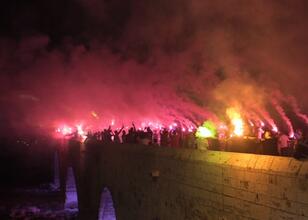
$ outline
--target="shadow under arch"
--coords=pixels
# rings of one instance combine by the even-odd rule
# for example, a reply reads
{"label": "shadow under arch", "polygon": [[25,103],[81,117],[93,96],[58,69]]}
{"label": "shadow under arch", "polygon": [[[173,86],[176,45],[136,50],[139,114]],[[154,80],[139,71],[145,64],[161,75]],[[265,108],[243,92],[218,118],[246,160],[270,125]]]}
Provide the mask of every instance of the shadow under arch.
{"label": "shadow under arch", "polygon": [[67,210],[78,211],[78,200],[76,184],[74,173],[72,167],[68,167],[67,174],[66,182],[65,199],[65,203],[64,208]]}
{"label": "shadow under arch", "polygon": [[100,203],[99,210],[98,220],[116,220],[116,216],[111,193],[107,187],[104,187],[103,191],[101,193]]}

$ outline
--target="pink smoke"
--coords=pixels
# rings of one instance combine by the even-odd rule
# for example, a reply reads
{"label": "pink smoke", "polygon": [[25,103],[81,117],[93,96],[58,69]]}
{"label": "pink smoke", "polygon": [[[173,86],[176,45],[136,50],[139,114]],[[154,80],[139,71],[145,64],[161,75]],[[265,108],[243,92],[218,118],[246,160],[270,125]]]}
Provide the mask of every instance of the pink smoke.
{"label": "pink smoke", "polygon": [[308,125],[308,116],[305,114],[301,112],[301,110],[298,105],[294,97],[289,96],[288,99],[289,102],[294,112],[297,116],[299,118],[303,120],[306,125]]}
{"label": "pink smoke", "polygon": [[[277,90],[283,94],[289,94],[297,99],[293,107],[295,114],[307,123],[307,98],[303,93],[307,88],[307,42],[308,37],[305,1],[269,1],[261,0],[241,1],[237,4],[223,0],[211,1],[135,1],[117,0],[113,1],[85,0],[73,1],[69,12],[61,6],[61,1],[48,1],[29,13],[33,15],[29,17],[26,13],[15,13],[17,18],[9,23],[18,25],[11,28],[25,30],[15,40],[2,37],[0,41],[0,102],[1,106],[0,125],[6,125],[26,130],[30,126],[40,129],[52,129],[63,123],[74,125],[82,123],[90,126],[94,129],[108,126],[114,118],[114,127],[129,126],[134,122],[139,125],[150,123],[168,126],[175,122],[187,128],[201,124],[204,120],[211,119],[217,123],[226,121],[225,110],[229,107],[239,106],[242,114],[253,122],[262,120],[276,130],[278,125],[271,115],[270,97],[271,92]],[[44,11],[62,13],[63,23],[55,25],[55,34],[46,30],[51,20],[41,21],[37,11],[45,15]],[[291,133],[292,125],[281,107],[275,107],[288,126]],[[22,26],[33,21],[35,25],[27,27]],[[66,25],[77,31],[70,32]],[[36,25],[36,20],[46,25]],[[285,48],[289,48],[291,53],[285,53]],[[251,110],[257,115],[248,115]],[[60,35],[55,39],[56,32]]]}
{"label": "pink smoke", "polygon": [[270,115],[267,111],[263,109],[264,110],[260,109],[257,109],[257,110],[259,113],[271,127],[272,129],[272,131],[277,132],[278,132],[278,128],[276,124],[273,119],[272,119]]}
{"label": "pink smoke", "polygon": [[283,109],[278,103],[276,99],[272,99],[272,103],[274,107],[281,117],[285,123],[288,127],[289,131],[289,136],[292,137],[294,136],[294,132],[292,124],[290,120],[287,116],[284,110]]}

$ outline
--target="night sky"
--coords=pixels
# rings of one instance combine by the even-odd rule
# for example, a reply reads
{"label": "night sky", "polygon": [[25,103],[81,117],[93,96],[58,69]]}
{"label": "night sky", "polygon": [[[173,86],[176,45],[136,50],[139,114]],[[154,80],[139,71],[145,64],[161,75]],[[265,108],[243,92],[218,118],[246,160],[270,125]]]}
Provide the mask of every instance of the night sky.
{"label": "night sky", "polygon": [[[308,2],[304,0],[282,0],[278,1],[262,0],[213,1],[165,0],[150,1],[124,0],[55,0],[51,1],[35,0],[26,1],[7,0],[2,2],[0,9],[0,126],[2,131],[19,131],[33,129],[51,129],[59,123],[81,121],[97,126],[109,123],[111,119],[116,119],[120,124],[135,121],[153,120],[168,123],[175,120],[187,124],[197,124],[208,118],[214,120],[223,119],[226,107],[235,106],[248,117],[251,112],[261,116],[266,112],[284,128],[285,121],[274,108],[279,104],[296,125],[305,125],[303,120],[294,113],[297,106],[302,113],[308,112],[307,92],[308,84],[308,66],[306,60],[308,56]],[[92,110],[96,112],[100,119],[91,117]]]}

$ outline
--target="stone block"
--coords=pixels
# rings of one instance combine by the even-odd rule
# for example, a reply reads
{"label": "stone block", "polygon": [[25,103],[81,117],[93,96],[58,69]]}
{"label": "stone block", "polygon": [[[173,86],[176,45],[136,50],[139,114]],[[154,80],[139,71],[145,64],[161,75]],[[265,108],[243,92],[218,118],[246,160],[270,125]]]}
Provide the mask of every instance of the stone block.
{"label": "stone block", "polygon": [[277,209],[272,208],[270,211],[269,215],[268,215],[267,219],[276,220],[298,220],[300,216],[294,214],[288,213],[288,212]]}
{"label": "stone block", "polygon": [[255,219],[261,219],[259,220],[267,219],[269,215],[270,211],[270,208],[265,206],[253,203],[247,202],[243,205],[250,211],[248,211],[249,215],[250,218]]}
{"label": "stone block", "polygon": [[270,179],[270,175],[266,173],[258,172],[256,172],[255,175],[254,180],[255,178],[256,183],[265,184],[269,184],[270,180],[268,179]]}
{"label": "stone block", "polygon": [[268,185],[266,184],[256,183],[255,188],[255,192],[259,194],[268,194],[269,192]]}
{"label": "stone block", "polygon": [[270,169],[272,172],[279,173],[278,175],[294,176],[298,176],[297,175],[300,169],[302,162],[299,161],[294,159],[295,158],[281,157],[274,157],[274,159]]}
{"label": "stone block", "polygon": [[247,169],[250,170],[254,170],[257,162],[258,160],[259,155],[256,155],[252,154],[249,161],[247,165]]}
{"label": "stone block", "polygon": [[205,161],[209,163],[218,164],[216,165],[222,164],[229,160],[231,156],[230,154],[226,154],[225,152],[213,151],[207,151],[206,158],[205,156]]}
{"label": "stone block", "polygon": [[305,179],[307,178],[298,178],[297,180],[297,184],[293,187],[296,187],[297,191],[297,201],[303,203],[308,204],[308,180]]}
{"label": "stone block", "polygon": [[256,193],[251,192],[240,189],[238,189],[231,187],[224,186],[223,189],[223,195],[232,197],[247,201],[254,202],[255,202],[256,198]]}
{"label": "stone block", "polygon": [[240,154],[233,154],[227,162],[226,164],[232,167],[232,168],[239,169],[247,169],[250,159],[251,161],[252,154],[242,154],[238,153]]}
{"label": "stone block", "polygon": [[300,168],[299,175],[301,178],[307,178],[308,180],[308,162],[303,162]]}
{"label": "stone block", "polygon": [[269,207],[272,209],[275,209],[285,211],[289,213],[298,215],[299,211],[299,207],[300,207],[298,202],[295,202],[288,199],[283,199],[271,196],[273,195],[269,193],[267,194],[257,194],[256,204],[257,202],[257,204]]}
{"label": "stone block", "polygon": [[255,166],[255,170],[259,170],[263,172],[269,172],[271,166],[274,159],[274,157],[270,156],[262,155],[258,155],[258,156]]}

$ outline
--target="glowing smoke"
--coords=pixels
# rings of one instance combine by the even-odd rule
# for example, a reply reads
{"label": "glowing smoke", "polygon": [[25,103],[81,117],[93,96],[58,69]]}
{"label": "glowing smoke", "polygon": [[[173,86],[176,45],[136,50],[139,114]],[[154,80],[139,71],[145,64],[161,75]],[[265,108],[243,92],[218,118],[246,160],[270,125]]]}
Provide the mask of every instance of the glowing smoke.
{"label": "glowing smoke", "polygon": [[[271,114],[271,91],[279,91],[283,94],[289,94],[297,98],[294,112],[305,121],[308,108],[307,99],[302,93],[307,89],[306,69],[307,45],[307,6],[305,1],[276,1],[258,0],[233,2],[219,1],[119,1],[77,0],[69,7],[63,7],[62,3],[44,2],[32,7],[27,5],[7,19],[12,26],[11,30],[17,30],[18,40],[9,39],[1,35],[0,42],[0,102],[2,107],[0,116],[1,126],[26,129],[28,125],[41,129],[57,127],[60,123],[75,125],[81,121],[96,128],[107,127],[114,118],[116,127],[130,125],[133,120],[137,124],[152,122],[169,126],[176,121],[188,129],[210,118],[215,122],[224,121],[225,109],[231,106],[239,106],[241,116],[255,122],[262,120],[276,130],[281,127]],[[275,107],[288,126],[290,133],[293,128],[283,109]],[[48,26],[54,21],[55,32],[50,33]],[[57,14],[62,16],[48,18],[44,16]],[[33,16],[26,16],[24,11],[29,11]]]}

